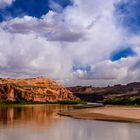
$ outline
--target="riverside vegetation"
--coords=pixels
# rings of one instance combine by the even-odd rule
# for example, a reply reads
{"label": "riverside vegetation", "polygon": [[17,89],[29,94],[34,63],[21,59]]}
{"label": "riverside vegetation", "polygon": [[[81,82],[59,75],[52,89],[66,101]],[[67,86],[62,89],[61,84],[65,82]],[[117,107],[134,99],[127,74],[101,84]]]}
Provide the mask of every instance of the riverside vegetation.
{"label": "riverside vegetation", "polygon": [[61,101],[49,102],[37,102],[27,101],[23,99],[18,100],[13,102],[14,101],[8,101],[0,102],[0,107],[16,106],[21,105],[33,105],[37,104],[35,105],[40,104],[52,104],[67,105],[71,105],[82,104],[86,104],[86,102],[85,101],[77,100],[65,100]]}
{"label": "riverside vegetation", "polygon": [[107,105],[107,104],[114,105],[133,105],[131,106],[135,105],[133,106],[138,105],[140,105],[140,98],[138,97],[122,97],[120,98],[109,98],[104,100],[103,103]]}

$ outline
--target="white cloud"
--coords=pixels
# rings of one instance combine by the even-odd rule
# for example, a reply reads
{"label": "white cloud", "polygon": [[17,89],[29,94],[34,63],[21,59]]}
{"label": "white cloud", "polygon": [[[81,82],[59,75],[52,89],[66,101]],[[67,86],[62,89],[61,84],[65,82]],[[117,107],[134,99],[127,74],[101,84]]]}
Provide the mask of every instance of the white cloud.
{"label": "white cloud", "polygon": [[[121,0],[109,0],[105,2],[101,0],[87,0],[85,4],[85,0],[73,0],[73,5],[66,8],[60,13],[54,9],[59,9],[58,5],[54,5],[57,3],[51,3],[50,5],[56,12],[50,11],[40,19],[34,17],[26,16],[22,18],[17,18],[6,21],[0,24],[1,31],[0,32],[1,39],[0,46],[0,70],[3,76],[4,75],[23,76],[28,75],[32,76],[39,75],[44,75],[49,77],[55,79],[71,84],[76,81],[75,85],[83,81],[87,84],[96,82],[100,84],[103,80],[102,85],[108,83],[105,81],[110,81],[114,83],[121,82],[121,83],[136,80],[138,80],[139,69],[138,69],[133,66],[139,62],[140,54],[134,57],[125,58],[115,62],[113,62],[110,60],[110,55],[113,51],[118,49],[122,47],[125,43],[131,44],[136,52],[140,52],[138,45],[139,45],[139,36],[131,37],[125,32],[123,28],[117,25],[114,14],[114,4]],[[78,69],[74,71],[72,66],[77,64],[83,66],[87,65],[91,66],[91,71],[86,70]]]}
{"label": "white cloud", "polygon": [[[53,43],[49,44],[47,41],[42,38],[36,38],[35,34],[25,35],[19,35],[17,34],[13,36],[12,34],[6,33],[1,31],[0,34],[2,36],[0,44],[0,55],[1,59],[0,68],[2,73],[5,72],[8,76],[8,74],[12,74],[16,76],[22,76],[27,75],[31,76],[38,75],[45,75],[52,78],[59,79],[65,77],[70,73],[71,65],[72,65],[70,60],[69,59],[69,54],[66,54],[62,49],[59,44]],[[6,45],[6,50],[5,48]]]}
{"label": "white cloud", "polygon": [[2,9],[6,7],[11,5],[15,0],[0,0],[0,9]]}
{"label": "white cloud", "polygon": [[62,5],[60,5],[56,2],[52,0],[49,0],[49,6],[53,11],[62,12],[63,8],[60,6]]}

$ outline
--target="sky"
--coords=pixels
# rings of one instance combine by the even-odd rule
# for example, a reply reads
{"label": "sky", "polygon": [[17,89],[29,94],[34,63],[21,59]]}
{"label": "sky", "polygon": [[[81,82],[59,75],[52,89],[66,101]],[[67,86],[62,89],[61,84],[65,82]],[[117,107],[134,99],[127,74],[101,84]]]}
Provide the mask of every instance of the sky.
{"label": "sky", "polygon": [[106,2],[102,0],[26,0],[0,0],[0,77],[10,77],[21,78],[44,76],[57,81],[67,86],[82,85],[104,86],[118,84],[127,84],[127,83],[140,81],[140,5],[140,0],[106,0]]}

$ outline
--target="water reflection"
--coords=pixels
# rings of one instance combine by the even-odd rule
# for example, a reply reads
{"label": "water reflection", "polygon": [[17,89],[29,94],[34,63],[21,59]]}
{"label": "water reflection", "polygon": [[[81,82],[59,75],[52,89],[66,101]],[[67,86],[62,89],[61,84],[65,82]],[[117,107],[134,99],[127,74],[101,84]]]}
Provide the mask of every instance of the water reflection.
{"label": "water reflection", "polygon": [[3,127],[13,127],[17,125],[29,125],[33,127],[35,127],[34,125],[38,126],[37,127],[41,126],[41,127],[45,126],[46,128],[46,125],[50,125],[51,124],[59,119],[60,119],[60,115],[59,117],[57,114],[60,110],[64,109],[66,110],[71,108],[70,106],[66,106],[52,105],[38,105],[36,106],[17,107],[5,108],[0,108],[0,128]]}
{"label": "water reflection", "polygon": [[62,117],[62,118],[57,115],[57,112],[61,110],[62,109],[68,109],[72,107],[64,106],[50,106],[46,105],[48,106],[38,106],[11,108],[1,108],[0,111],[0,140],[54,140],[140,140],[140,134],[139,132],[140,128],[140,124],[126,123],[121,123],[105,122],[99,121],[81,120],[77,120],[75,119]]}

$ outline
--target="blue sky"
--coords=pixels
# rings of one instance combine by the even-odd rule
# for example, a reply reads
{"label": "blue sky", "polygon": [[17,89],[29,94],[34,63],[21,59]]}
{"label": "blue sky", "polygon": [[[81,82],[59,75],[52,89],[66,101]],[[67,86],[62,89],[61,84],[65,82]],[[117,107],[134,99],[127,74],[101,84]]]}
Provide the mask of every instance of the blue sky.
{"label": "blue sky", "polygon": [[135,56],[136,54],[132,49],[128,47],[128,48],[123,49],[118,51],[114,51],[116,52],[112,53],[111,58],[112,61],[117,61],[121,59],[122,58],[126,58],[131,56]]}
{"label": "blue sky", "polygon": [[139,65],[140,51],[140,8],[140,0],[109,0],[105,3],[101,0],[78,0],[4,0],[0,0],[0,35],[1,39],[0,46],[0,77],[22,77],[45,76],[57,80],[63,84],[68,85],[78,85],[76,84],[102,86],[110,84],[127,83],[127,82],[140,81],[139,70],[138,63]]}
{"label": "blue sky", "polygon": [[120,23],[131,32],[135,33],[139,33],[140,29],[139,27],[140,25],[140,1],[138,0],[126,0],[128,1],[123,1],[119,3],[116,4],[116,11],[118,14],[119,15],[117,21],[118,19]]}
{"label": "blue sky", "polygon": [[[9,18],[9,16],[13,18],[16,17],[24,17],[22,16],[27,15],[39,18],[43,15],[45,15],[50,10],[52,9],[49,6],[49,0],[17,0],[13,2],[12,5],[9,6],[4,9],[1,9],[0,12],[0,17],[1,21],[5,20],[8,15]],[[68,0],[55,0],[53,1],[59,4],[64,8],[72,3]]]}

